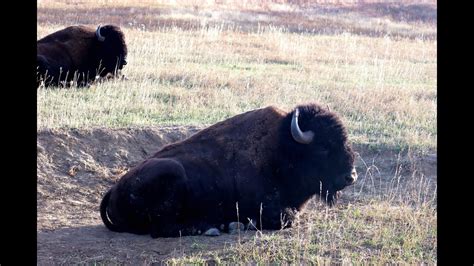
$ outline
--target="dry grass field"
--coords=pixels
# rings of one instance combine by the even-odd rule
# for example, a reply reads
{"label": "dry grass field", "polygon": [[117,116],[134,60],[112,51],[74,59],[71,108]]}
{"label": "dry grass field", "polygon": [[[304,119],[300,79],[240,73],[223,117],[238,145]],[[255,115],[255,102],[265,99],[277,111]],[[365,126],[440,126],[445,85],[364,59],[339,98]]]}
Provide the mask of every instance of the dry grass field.
{"label": "dry grass field", "polygon": [[[37,88],[38,130],[38,261],[39,265],[87,263],[150,264],[157,262],[172,264],[231,263],[258,264],[436,264],[436,228],[437,56],[436,1],[404,1],[395,2],[367,1],[209,1],[152,1],[110,0],[96,1],[74,0],[38,1],[37,34],[39,38],[70,25],[117,24],[124,32],[129,51],[128,62],[122,73],[129,79],[94,84],[85,88]],[[360,178],[356,185],[345,190],[340,205],[329,209],[316,199],[311,200],[295,228],[280,231],[246,232],[241,235],[223,235],[217,238],[191,237],[160,239],[108,232],[100,220],[98,208],[103,193],[127,170],[165,144],[181,139],[206,126],[248,110],[273,105],[289,110],[297,104],[311,101],[320,102],[339,114],[346,124],[358,155],[356,164]]]}

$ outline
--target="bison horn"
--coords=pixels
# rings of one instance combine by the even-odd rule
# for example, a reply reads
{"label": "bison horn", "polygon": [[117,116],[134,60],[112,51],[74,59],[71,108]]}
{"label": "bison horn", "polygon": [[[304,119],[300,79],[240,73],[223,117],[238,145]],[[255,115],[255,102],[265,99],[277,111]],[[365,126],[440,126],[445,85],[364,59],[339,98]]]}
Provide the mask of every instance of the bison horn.
{"label": "bison horn", "polygon": [[311,130],[304,132],[301,131],[298,124],[299,111],[297,107],[293,114],[291,124],[291,134],[295,141],[302,144],[308,144],[312,142],[314,135],[314,134]]}
{"label": "bison horn", "polygon": [[105,39],[105,37],[100,34],[101,26],[102,25],[99,25],[95,33],[96,33],[96,37],[97,37],[99,41],[103,42]]}

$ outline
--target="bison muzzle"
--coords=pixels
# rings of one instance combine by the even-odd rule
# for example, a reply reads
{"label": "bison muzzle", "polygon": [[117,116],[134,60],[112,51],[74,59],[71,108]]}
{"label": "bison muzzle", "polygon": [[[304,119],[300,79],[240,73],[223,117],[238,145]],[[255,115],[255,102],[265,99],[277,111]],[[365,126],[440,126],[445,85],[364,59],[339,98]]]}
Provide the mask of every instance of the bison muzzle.
{"label": "bison muzzle", "polygon": [[354,165],[354,153],[349,142],[346,129],[338,116],[314,103],[298,106],[289,113],[274,107],[267,107],[240,114],[209,127],[180,142],[169,144],[125,174],[105,195],[100,206],[101,217],[107,228],[113,231],[140,234],[149,234],[153,237],[172,237],[198,234],[219,235],[219,229],[225,231],[234,230],[238,220],[260,229],[279,229],[291,226],[295,216],[313,195],[318,195],[330,205],[334,204],[341,190],[355,182],[357,175]]}

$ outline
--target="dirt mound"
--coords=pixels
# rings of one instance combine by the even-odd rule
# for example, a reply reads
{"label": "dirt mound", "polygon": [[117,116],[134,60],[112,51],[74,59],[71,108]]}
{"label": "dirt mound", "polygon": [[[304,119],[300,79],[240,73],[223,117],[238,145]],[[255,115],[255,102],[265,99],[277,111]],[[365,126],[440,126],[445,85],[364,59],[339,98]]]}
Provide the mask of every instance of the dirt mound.
{"label": "dirt mound", "polygon": [[[237,235],[223,235],[217,238],[210,238],[197,236],[165,239],[153,239],[147,236],[138,236],[125,233],[121,234],[110,232],[102,223],[99,213],[99,205],[103,195],[126,171],[154,153],[164,145],[190,136],[202,128],[198,127],[172,127],[150,128],[107,129],[103,128],[87,129],[57,129],[39,131],[37,137],[37,196],[38,264],[43,265],[70,263],[104,262],[131,263],[149,263],[196,252],[220,249],[227,243],[235,243]],[[427,175],[436,179],[436,157],[433,155],[415,159],[406,156],[401,159],[396,153],[375,151],[362,147],[355,147],[361,158],[358,162],[360,166],[377,160],[381,172],[391,173],[402,160],[414,161]],[[253,233],[243,234],[242,241],[251,237]],[[345,199],[352,197],[349,192]],[[197,245],[196,239],[200,239]]]}
{"label": "dirt mound", "polygon": [[142,129],[135,128],[116,130],[100,128],[85,130],[47,130],[38,132],[37,141],[37,166],[38,178],[37,182],[38,220],[38,230],[44,230],[67,226],[90,224],[88,219],[98,219],[97,214],[80,211],[85,209],[96,210],[103,193],[121,176],[131,167],[150,156],[165,144],[183,139],[198,131],[198,128],[163,127],[159,129],[148,128]]}

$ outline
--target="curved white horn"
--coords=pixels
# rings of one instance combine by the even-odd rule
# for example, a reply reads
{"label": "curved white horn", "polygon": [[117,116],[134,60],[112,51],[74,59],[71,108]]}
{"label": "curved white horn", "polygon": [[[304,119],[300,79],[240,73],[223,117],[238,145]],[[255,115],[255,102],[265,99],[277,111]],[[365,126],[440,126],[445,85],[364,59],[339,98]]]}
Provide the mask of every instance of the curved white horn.
{"label": "curved white horn", "polygon": [[294,111],[292,118],[291,125],[291,134],[295,141],[302,144],[308,144],[312,142],[314,135],[314,134],[311,130],[304,132],[301,131],[298,124],[299,111],[298,108]]}
{"label": "curved white horn", "polygon": [[101,25],[99,25],[95,33],[96,33],[96,37],[97,37],[99,41],[103,42],[105,40],[105,36],[104,38],[100,33]]}

